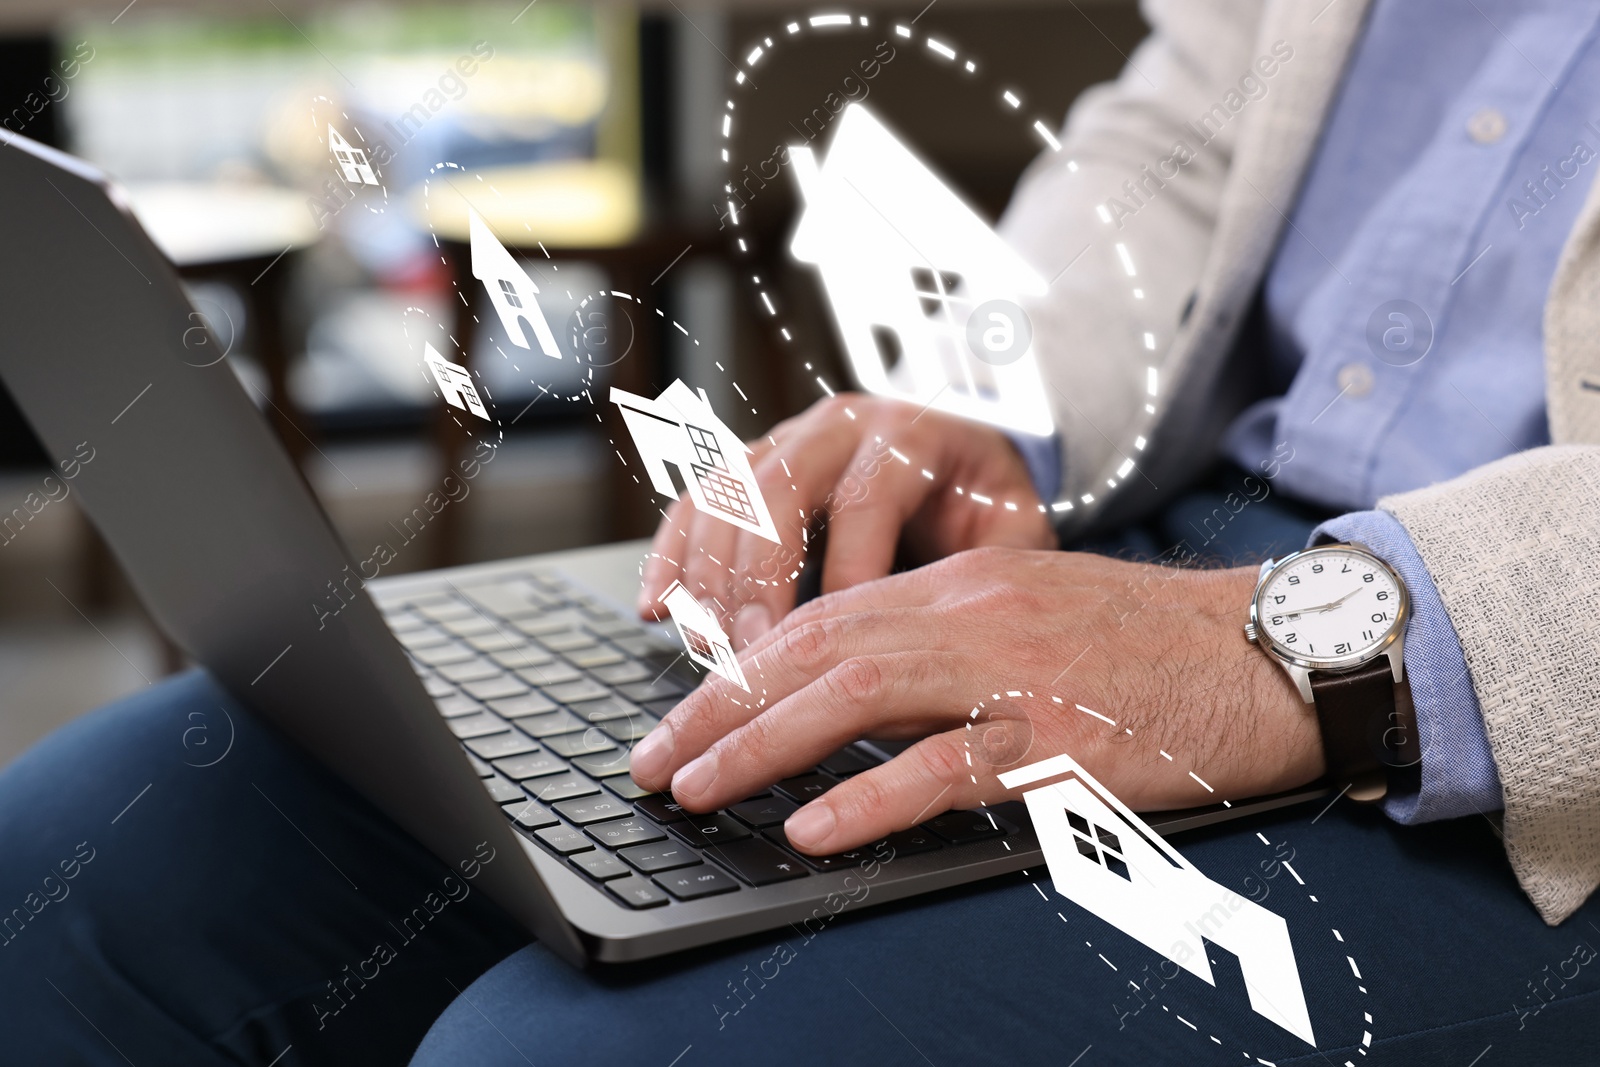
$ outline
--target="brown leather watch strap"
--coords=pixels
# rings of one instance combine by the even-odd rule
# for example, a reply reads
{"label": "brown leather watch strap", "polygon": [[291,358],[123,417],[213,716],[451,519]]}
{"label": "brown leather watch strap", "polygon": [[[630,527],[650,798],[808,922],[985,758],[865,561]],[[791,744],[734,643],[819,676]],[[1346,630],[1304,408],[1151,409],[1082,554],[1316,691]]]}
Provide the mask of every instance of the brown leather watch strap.
{"label": "brown leather watch strap", "polygon": [[1351,782],[1350,797],[1360,800],[1376,800],[1385,794],[1391,776],[1414,778],[1420,758],[1413,711],[1409,700],[1399,699],[1388,657],[1380,657],[1353,670],[1342,672],[1314,671],[1309,675],[1322,736],[1328,779],[1335,783]]}

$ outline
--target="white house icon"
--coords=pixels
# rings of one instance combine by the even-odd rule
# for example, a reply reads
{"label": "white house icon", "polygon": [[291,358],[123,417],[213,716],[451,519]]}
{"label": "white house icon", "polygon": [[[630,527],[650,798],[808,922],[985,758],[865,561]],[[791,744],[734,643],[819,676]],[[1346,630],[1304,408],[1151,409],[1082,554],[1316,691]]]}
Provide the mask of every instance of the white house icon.
{"label": "white house icon", "polygon": [[328,147],[338,163],[345,182],[354,184],[381,185],[364,151],[351,145],[331,123],[328,127]]}
{"label": "white house icon", "polygon": [[687,653],[692,659],[747,691],[749,687],[729,641],[714,614],[703,605],[676,579],[661,596],[684,642]]}
{"label": "white house icon", "polygon": [[843,111],[822,165],[808,147],[790,147],[789,156],[804,199],[804,211],[790,245],[795,257],[818,268],[841,338],[859,382],[865,389],[1021,432],[1049,436],[1055,428],[1033,352],[1002,366],[976,359],[966,342],[967,320],[973,308],[990,300],[1016,301],[1045,294],[1049,285],[921,161],[867,107],[853,103]]}
{"label": "white house icon", "polygon": [[1063,779],[1025,791],[1024,798],[1056,891],[1214,987],[1205,940],[1237,956],[1252,1010],[1311,1044],[1315,1039],[1288,929],[1283,918],[1206,877],[1066,754],[998,775],[1008,789],[1052,779]]}
{"label": "white house icon", "polygon": [[697,394],[677,379],[655,401],[612,387],[609,399],[618,406],[656,492],[675,499],[679,497],[668,466],[676,467],[696,508],[781,545],[748,458],[751,449],[715,415],[703,390]]}
{"label": "white house icon", "polygon": [[539,290],[518,261],[509,254],[477,212],[469,208],[469,219],[472,274],[482,281],[510,341],[517,346],[531,350],[536,342],[540,351],[553,359],[562,359],[562,354],[536,299]]}
{"label": "white house icon", "polygon": [[451,406],[471,411],[475,415],[486,420],[491,419],[474,385],[471,373],[464,367],[446,360],[430,343],[425,342],[424,360],[438,386],[441,395]]}

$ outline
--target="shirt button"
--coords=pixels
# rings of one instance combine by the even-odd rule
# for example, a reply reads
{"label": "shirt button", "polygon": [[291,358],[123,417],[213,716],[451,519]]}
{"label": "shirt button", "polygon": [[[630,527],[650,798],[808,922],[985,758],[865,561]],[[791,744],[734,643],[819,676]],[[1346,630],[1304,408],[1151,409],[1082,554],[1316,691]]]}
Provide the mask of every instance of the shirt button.
{"label": "shirt button", "polygon": [[1479,144],[1486,145],[1493,144],[1502,138],[1507,129],[1507,120],[1502,112],[1494,108],[1484,108],[1471,116],[1467,123],[1466,129],[1470,137]]}
{"label": "shirt button", "polygon": [[1374,384],[1374,376],[1372,370],[1365,363],[1353,362],[1341,367],[1336,378],[1343,394],[1356,398],[1363,397],[1371,392]]}

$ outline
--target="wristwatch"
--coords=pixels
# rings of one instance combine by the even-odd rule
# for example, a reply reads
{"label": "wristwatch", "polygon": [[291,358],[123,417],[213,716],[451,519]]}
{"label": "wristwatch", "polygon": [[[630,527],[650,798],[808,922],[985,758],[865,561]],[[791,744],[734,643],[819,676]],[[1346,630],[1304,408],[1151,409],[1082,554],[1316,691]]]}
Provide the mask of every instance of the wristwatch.
{"label": "wristwatch", "polygon": [[1347,795],[1364,802],[1379,800],[1392,787],[1415,787],[1421,769],[1413,708],[1403,666],[1404,631],[1409,615],[1409,593],[1397,572],[1363,545],[1351,542],[1320,545],[1263,563],[1244,633],[1284,669],[1318,716],[1329,781],[1336,786],[1349,782]]}

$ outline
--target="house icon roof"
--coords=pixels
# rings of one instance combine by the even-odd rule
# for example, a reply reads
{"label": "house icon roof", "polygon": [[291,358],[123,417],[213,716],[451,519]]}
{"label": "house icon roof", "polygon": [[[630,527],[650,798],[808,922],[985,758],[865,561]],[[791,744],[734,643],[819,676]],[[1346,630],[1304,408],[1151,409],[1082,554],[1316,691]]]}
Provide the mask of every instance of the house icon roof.
{"label": "house icon roof", "polygon": [[[977,305],[993,300],[1015,301],[1044,296],[1049,284],[864,105],[852,103],[840,115],[824,162],[809,147],[790,147],[789,156],[805,205],[790,245],[795,258],[818,267],[840,334],[858,380],[869,390],[1028,433],[1049,435],[1055,428],[1032,351],[1006,366],[978,360],[964,341],[967,317]],[[885,334],[895,339],[887,352]]]}

